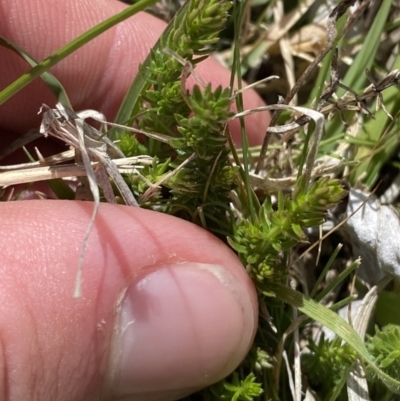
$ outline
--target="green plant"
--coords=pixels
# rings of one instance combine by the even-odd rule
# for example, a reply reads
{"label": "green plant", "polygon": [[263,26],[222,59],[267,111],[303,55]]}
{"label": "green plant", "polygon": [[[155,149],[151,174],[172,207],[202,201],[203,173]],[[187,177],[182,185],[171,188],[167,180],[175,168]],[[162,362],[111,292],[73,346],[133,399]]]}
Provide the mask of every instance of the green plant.
{"label": "green plant", "polygon": [[250,275],[258,285],[259,291],[265,295],[271,295],[272,288],[274,282],[281,282],[287,273],[287,268],[280,255],[299,243],[308,241],[303,228],[317,226],[323,223],[327,210],[340,201],[346,192],[341,186],[338,180],[330,180],[325,177],[317,181],[306,191],[304,180],[290,197],[284,197],[282,191],[278,193],[277,209],[273,209],[271,201],[268,197],[260,209],[258,222],[253,223],[244,219],[237,224],[232,237],[228,240],[233,249],[237,251],[243,263],[246,267]]}
{"label": "green plant", "polygon": [[400,327],[395,325],[389,324],[381,330],[377,327],[376,327],[374,335],[368,337],[367,347],[379,367],[392,377],[400,377]]}
{"label": "green plant", "polygon": [[305,354],[302,359],[307,376],[314,388],[318,390],[318,394],[323,397],[326,398],[333,388],[340,383],[347,370],[353,363],[357,356],[352,347],[345,343],[343,344],[341,338],[336,338],[332,340],[325,339],[323,333],[318,342],[310,341],[308,345],[310,352]]}
{"label": "green plant", "polygon": [[[258,348],[254,347],[244,362],[232,375],[199,394],[205,400],[251,401],[263,394],[267,399],[290,400],[288,380],[278,360],[284,351],[290,360],[294,359],[292,334],[310,320],[324,324],[336,332],[341,338],[310,343],[311,354],[304,357],[304,363],[310,383],[324,395],[329,394],[329,386],[345,381],[353,361],[358,358],[370,365],[374,381],[381,379],[395,392],[399,392],[398,371],[398,329],[390,328],[376,334],[367,347],[352,327],[319,302],[327,293],[356,268],[358,262],[353,263],[339,279],[319,292],[313,290],[310,297],[289,288],[291,259],[311,239],[306,229],[321,226],[329,210],[340,202],[347,193],[338,178],[330,178],[328,174],[340,176],[342,167],[353,169],[349,175],[351,183],[355,184],[363,173],[365,183],[371,188],[383,163],[389,158],[398,142],[394,134],[398,123],[389,121],[386,110],[382,109],[377,116],[378,123],[371,118],[364,124],[360,138],[345,133],[344,122],[367,110],[366,102],[380,99],[380,92],[389,88],[383,100],[392,114],[398,113],[397,88],[391,87],[399,82],[398,72],[387,74],[370,88],[362,90],[365,77],[360,73],[373,62],[366,55],[375,54],[379,45],[378,35],[370,34],[371,41],[365,43],[345,77],[344,83],[355,88],[335,104],[329,104],[334,93],[344,95],[339,83],[334,46],[342,46],[344,33],[352,18],[348,8],[338,8],[329,21],[331,38],[315,86],[305,104],[326,116],[334,114],[333,121],[325,123],[326,133],[310,161],[328,156],[330,162],[337,159],[336,170],[308,171],[305,165],[312,148],[309,144],[317,135],[304,108],[291,108],[302,116],[289,122],[291,115],[286,111],[272,120],[282,122],[280,133],[297,132],[291,137],[292,153],[286,152],[283,160],[276,160],[277,147],[268,147],[269,131],[258,161],[263,170],[257,182],[270,180],[276,186],[263,188],[253,182],[249,172],[254,166],[252,157],[260,150],[249,148],[245,136],[245,126],[242,119],[243,149],[241,155],[233,148],[227,123],[235,116],[231,109],[233,102],[242,110],[241,95],[233,93],[231,88],[214,88],[209,84],[202,85],[195,73],[195,67],[211,53],[228,18],[235,29],[231,63],[239,81],[241,72],[251,67],[253,55],[272,43],[252,43],[244,56],[247,68],[242,68],[239,57],[240,29],[249,2],[233,2],[222,0],[191,0],[184,5],[152,50],[126,96],[113,127],[107,133],[126,157],[149,156],[152,161],[144,165],[139,174],[122,173],[124,181],[143,207],[151,208],[186,219],[218,235],[234,249],[257,287],[262,313],[256,340]],[[140,1],[126,12],[101,24],[39,64],[15,45],[2,41],[20,54],[33,66],[32,70],[0,93],[0,105],[30,81],[91,39],[153,1]],[[41,76],[66,105],[68,99],[62,86],[48,72]],[[373,28],[382,33],[391,2],[384,0]],[[257,7],[265,7],[265,13],[256,22],[259,26],[274,19],[269,11],[273,2],[257,1]],[[338,139],[349,148],[351,143],[355,161],[337,146]],[[288,304],[303,314],[292,322]],[[187,82],[190,75],[198,81],[191,89]],[[285,102],[294,96],[299,87],[293,87]],[[130,130],[138,131],[143,137],[137,139]],[[292,1],[289,8],[298,7],[297,1]],[[289,186],[279,180],[288,177]],[[326,273],[315,281],[320,285]],[[279,351],[279,358],[271,357]],[[120,194],[114,186],[115,196]],[[398,56],[393,67],[398,66]]]}
{"label": "green plant", "polygon": [[[234,373],[231,380],[226,379],[210,387],[209,391],[211,395],[211,399],[225,400],[236,401],[251,401],[262,394],[263,391],[260,384],[255,382],[256,378],[251,372],[244,380],[239,380],[239,377],[237,373]],[[207,395],[205,397],[207,400]]]}
{"label": "green plant", "polygon": [[[228,234],[230,223],[226,218],[230,192],[233,188],[237,168],[231,166],[228,160],[227,136],[225,129],[228,121],[233,115],[230,108],[232,102],[229,90],[220,88],[213,90],[209,84],[203,91],[196,84],[190,94],[186,86],[186,77],[196,64],[211,52],[210,46],[218,40],[218,34],[224,25],[231,2],[211,1],[190,1],[183,23],[177,16],[170,30],[160,41],[158,46],[151,52],[141,71],[146,83],[136,100],[130,107],[136,114],[131,117],[142,130],[164,137],[164,144],[152,138],[145,138],[144,145],[150,155],[161,161],[170,160],[168,171],[164,169],[154,175],[154,169],[145,176],[148,181],[154,183],[161,180],[164,187],[168,189],[171,195],[168,200],[162,201],[162,210],[187,219],[217,232]],[[127,151],[126,145],[130,142],[131,133],[128,131],[115,134],[123,153]],[[162,179],[172,170],[176,171],[166,179]],[[141,192],[137,188],[132,187],[135,193]],[[216,223],[214,216],[221,216],[222,220],[218,218]],[[155,193],[148,201],[154,201]]]}

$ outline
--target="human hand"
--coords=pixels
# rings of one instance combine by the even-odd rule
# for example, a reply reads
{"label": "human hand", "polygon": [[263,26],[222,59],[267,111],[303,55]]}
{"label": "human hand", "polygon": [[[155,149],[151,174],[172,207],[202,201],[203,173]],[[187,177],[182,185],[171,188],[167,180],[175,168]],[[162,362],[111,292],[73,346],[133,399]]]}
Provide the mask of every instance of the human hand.
{"label": "human hand", "polygon": [[[176,399],[219,380],[231,372],[246,355],[256,330],[257,302],[253,286],[236,256],[223,244],[209,233],[184,221],[151,211],[102,203],[86,248],[82,287],[83,298],[77,301],[72,297],[80,249],[93,207],[89,202],[45,201],[33,201],[0,203],[1,268],[0,297],[0,400],[93,400],[97,399],[162,400]],[[66,88],[75,110],[90,108],[99,110],[112,120],[141,62],[164,28],[164,23],[146,14],[140,14],[110,30],[56,66],[52,71]],[[44,0],[40,1],[4,0],[0,2],[0,34],[14,41],[39,60],[96,24],[123,9],[124,5],[113,0]],[[0,147],[4,147],[22,133],[39,124],[38,110],[42,103],[53,105],[55,100],[41,81],[37,80],[0,108]],[[0,47],[0,88],[4,88],[28,68],[17,56]],[[228,85],[230,74],[210,58],[196,69],[205,81]],[[258,144],[268,123],[267,116],[259,114],[249,118],[247,125],[250,141]],[[60,144],[42,139],[34,144],[46,155],[60,149]],[[245,108],[252,108],[263,104],[253,92],[245,93]],[[9,164],[22,161],[23,155],[15,154],[5,162]],[[232,127],[233,134],[238,139],[238,130]]]}

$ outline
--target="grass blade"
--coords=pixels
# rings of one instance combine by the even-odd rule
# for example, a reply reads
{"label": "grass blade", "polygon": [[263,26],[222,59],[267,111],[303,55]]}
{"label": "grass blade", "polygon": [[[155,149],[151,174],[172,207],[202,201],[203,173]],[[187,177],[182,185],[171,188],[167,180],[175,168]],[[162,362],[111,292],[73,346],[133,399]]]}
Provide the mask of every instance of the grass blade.
{"label": "grass blade", "polygon": [[324,306],[318,303],[310,298],[283,285],[276,285],[274,290],[278,298],[288,303],[313,319],[321,323],[336,333],[341,338],[354,348],[361,358],[369,365],[385,384],[390,389],[397,394],[400,394],[400,382],[391,377],[379,369],[372,358],[369,354],[363,341],[353,328],[344,320],[339,316]]}
{"label": "grass blade", "polygon": [[[150,86],[143,71],[146,71],[151,62],[151,54],[150,52],[146,59],[143,63],[139,72],[134,80],[125,97],[116,116],[115,123],[120,124],[126,124],[135,113],[135,111],[138,107],[138,100],[143,90]],[[176,22],[182,23],[190,2],[186,2],[185,4],[178,12],[168,25],[152,49],[155,51],[164,47],[163,45]],[[120,128],[113,128],[109,133],[113,137],[116,133],[124,131]]]}
{"label": "grass blade", "polygon": [[[58,100],[58,102],[62,103],[70,107],[72,107],[66,92],[64,88],[54,75],[47,71],[46,71],[41,74],[41,78]],[[40,63],[36,60],[23,49],[19,46],[11,41],[1,36],[0,37],[0,45],[9,49],[13,51],[26,61],[32,68],[36,67]]]}
{"label": "grass blade", "polygon": [[156,2],[158,0],[140,0],[135,4],[127,8],[121,12],[100,23],[72,41],[46,58],[29,71],[16,80],[0,92],[0,105],[9,99],[35,79],[65,58],[110,28],[123,21]]}
{"label": "grass blade", "polygon": [[[383,1],[376,17],[367,35],[363,41],[364,44],[354,60],[344,78],[343,83],[356,91],[360,90],[366,81],[366,77],[364,74],[360,74],[360,71],[365,71],[366,68],[370,69],[373,64],[381,39],[381,35],[384,30],[385,26],[392,2],[391,0],[383,0]],[[345,91],[343,88],[338,91],[339,96],[343,95]]]}

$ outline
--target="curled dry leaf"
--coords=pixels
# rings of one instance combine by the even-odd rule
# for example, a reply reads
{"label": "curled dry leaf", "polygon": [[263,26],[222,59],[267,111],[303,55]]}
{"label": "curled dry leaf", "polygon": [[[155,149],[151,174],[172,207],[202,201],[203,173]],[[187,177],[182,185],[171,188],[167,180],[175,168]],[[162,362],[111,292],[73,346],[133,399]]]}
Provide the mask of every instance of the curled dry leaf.
{"label": "curled dry leaf", "polygon": [[[90,189],[95,200],[96,199],[98,190],[96,177],[90,161],[95,161],[99,163],[99,168],[105,169],[107,174],[114,182],[118,188],[127,205],[138,206],[138,204],[129,188],[121,176],[112,158],[120,158],[124,156],[120,150],[106,137],[100,132],[85,122],[81,117],[66,106],[58,103],[55,109],[51,109],[44,105],[47,110],[44,113],[40,131],[45,136],[49,135],[57,138],[74,148],[76,153],[78,153],[84,164],[89,182]],[[107,187],[108,182],[103,181],[99,183]],[[85,115],[86,118],[91,115]],[[92,115],[96,118],[98,115]],[[98,178],[104,175],[100,174]]]}

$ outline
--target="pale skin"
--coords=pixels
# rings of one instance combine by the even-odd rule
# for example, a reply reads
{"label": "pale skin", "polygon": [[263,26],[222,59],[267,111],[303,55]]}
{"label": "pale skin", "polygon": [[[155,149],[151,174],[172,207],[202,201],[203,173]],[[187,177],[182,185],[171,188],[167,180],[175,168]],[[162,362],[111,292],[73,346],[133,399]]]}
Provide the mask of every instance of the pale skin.
{"label": "pale skin", "polygon": [[[187,222],[151,211],[105,204],[101,206],[86,252],[82,286],[83,298],[77,301],[72,297],[80,248],[93,206],[90,202],[28,200],[18,202],[0,203],[0,400],[173,400],[223,378],[239,364],[249,349],[256,329],[257,301],[254,287],[236,256],[222,243],[210,234]],[[91,108],[102,111],[111,121],[141,62],[164,28],[164,23],[146,14],[140,14],[111,30],[55,67],[52,71],[64,85],[76,110]],[[126,6],[113,0],[0,0],[0,34],[14,41],[38,59],[43,58],[95,24],[120,11]],[[0,108],[0,147],[4,146],[40,122],[37,112],[42,103],[54,105],[54,99],[41,81],[37,80]],[[0,89],[4,88],[27,69],[26,65],[7,49],[0,48]],[[213,60],[208,60],[198,70],[204,81],[227,85],[230,73]],[[252,144],[260,143],[268,123],[268,115],[257,114],[247,120],[248,137]],[[64,149],[63,145],[42,139],[35,143],[45,156]],[[245,108],[261,106],[262,102],[253,91],[245,94]],[[2,164],[12,164],[27,160],[20,152],[7,158]],[[237,143],[239,136],[237,125],[232,125],[232,133]]]}

